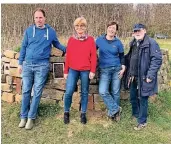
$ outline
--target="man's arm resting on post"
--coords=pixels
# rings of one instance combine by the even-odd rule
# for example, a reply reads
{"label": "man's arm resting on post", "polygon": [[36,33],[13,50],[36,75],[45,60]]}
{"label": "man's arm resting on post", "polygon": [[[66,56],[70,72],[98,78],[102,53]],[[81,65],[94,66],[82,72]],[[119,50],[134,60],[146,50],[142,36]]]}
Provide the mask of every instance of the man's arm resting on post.
{"label": "man's arm resting on post", "polygon": [[59,49],[65,53],[66,53],[66,47],[63,45],[61,45],[57,37],[56,32],[55,34],[55,38],[52,42],[53,46]]}

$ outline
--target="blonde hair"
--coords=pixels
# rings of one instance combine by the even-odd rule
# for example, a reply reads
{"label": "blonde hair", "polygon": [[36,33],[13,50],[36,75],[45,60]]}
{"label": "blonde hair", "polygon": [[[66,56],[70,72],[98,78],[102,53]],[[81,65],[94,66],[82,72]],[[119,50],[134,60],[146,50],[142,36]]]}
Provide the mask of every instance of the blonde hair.
{"label": "blonde hair", "polygon": [[74,22],[74,26],[80,24],[85,24],[83,25],[87,26],[87,22],[85,18],[82,16],[80,17],[78,17]]}

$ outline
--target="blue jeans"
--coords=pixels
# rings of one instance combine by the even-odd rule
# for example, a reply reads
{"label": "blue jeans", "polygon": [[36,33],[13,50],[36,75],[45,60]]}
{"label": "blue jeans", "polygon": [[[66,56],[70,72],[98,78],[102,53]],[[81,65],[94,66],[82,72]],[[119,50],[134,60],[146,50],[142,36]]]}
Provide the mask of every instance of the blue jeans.
{"label": "blue jeans", "polygon": [[[112,116],[116,113],[118,112],[120,103],[120,84],[121,82],[118,76],[119,76],[118,74],[121,69],[121,67],[119,66],[115,67],[111,67],[102,69],[100,69],[100,76],[99,89],[99,93],[108,109],[108,116]],[[110,89],[111,92],[109,92],[109,87]]]}
{"label": "blue jeans", "polygon": [[72,101],[72,97],[77,84],[79,77],[81,81],[81,111],[82,113],[86,113],[87,109],[88,100],[89,86],[89,75],[90,71],[80,71],[74,70],[70,68],[69,71],[67,80],[66,85],[66,90],[64,100],[64,112],[69,112],[70,110],[71,105]]}
{"label": "blue jeans", "polygon": [[[38,105],[39,105],[43,89],[44,86],[48,75],[49,69],[49,63],[42,63],[38,64],[30,63],[23,62],[22,79],[23,83],[22,88],[22,100],[20,116],[23,119],[28,118],[35,119],[37,114]],[[33,97],[32,98],[31,100],[31,94],[32,88],[33,86],[34,93]]]}
{"label": "blue jeans", "polygon": [[148,96],[140,96],[140,97],[138,96],[137,81],[135,80],[134,79],[130,86],[130,100],[132,107],[132,116],[136,117],[139,124],[142,124],[147,122],[148,105]]}

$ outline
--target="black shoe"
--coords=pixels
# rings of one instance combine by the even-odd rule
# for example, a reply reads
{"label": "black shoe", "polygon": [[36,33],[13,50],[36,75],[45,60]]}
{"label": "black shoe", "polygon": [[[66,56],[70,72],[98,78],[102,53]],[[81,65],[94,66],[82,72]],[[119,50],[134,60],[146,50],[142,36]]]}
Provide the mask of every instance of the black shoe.
{"label": "black shoe", "polygon": [[81,122],[82,124],[86,124],[87,122],[86,113],[81,113],[80,119],[81,117]]}
{"label": "black shoe", "polygon": [[109,118],[113,121],[116,121],[116,115],[114,113],[114,115]]}
{"label": "black shoe", "polygon": [[70,122],[69,117],[69,112],[65,112],[64,115],[64,123],[67,124]]}
{"label": "black shoe", "polygon": [[122,108],[120,106],[118,112],[113,115],[109,117],[112,121],[116,121],[116,122],[120,121],[120,117],[122,110]]}

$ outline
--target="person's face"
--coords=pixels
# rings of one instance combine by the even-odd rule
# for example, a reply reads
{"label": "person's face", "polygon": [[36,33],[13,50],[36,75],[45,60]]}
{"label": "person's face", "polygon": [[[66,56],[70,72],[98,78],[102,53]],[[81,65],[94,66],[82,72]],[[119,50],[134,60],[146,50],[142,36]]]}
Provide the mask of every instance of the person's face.
{"label": "person's face", "polygon": [[44,17],[42,12],[40,11],[36,11],[34,15],[34,20],[37,27],[43,27],[45,23],[46,18]]}
{"label": "person's face", "polygon": [[116,29],[116,25],[112,25],[108,27],[107,30],[107,35],[112,37],[115,36],[117,30]]}
{"label": "person's face", "polygon": [[81,34],[80,35],[85,33],[86,29],[86,26],[83,24],[78,24],[74,26],[75,30],[77,33],[77,34]]}
{"label": "person's face", "polygon": [[144,37],[146,33],[146,30],[141,28],[141,29],[133,32],[133,37],[137,40],[142,40]]}

